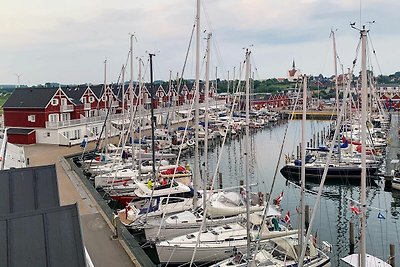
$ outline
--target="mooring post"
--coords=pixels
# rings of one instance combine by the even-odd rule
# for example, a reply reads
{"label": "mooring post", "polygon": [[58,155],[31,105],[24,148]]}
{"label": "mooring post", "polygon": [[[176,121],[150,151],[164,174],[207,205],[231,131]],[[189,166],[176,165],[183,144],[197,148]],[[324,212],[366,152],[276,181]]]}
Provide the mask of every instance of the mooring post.
{"label": "mooring post", "polygon": [[222,177],[222,173],[220,172],[218,173],[219,183],[219,188],[222,189],[223,187]]}
{"label": "mooring post", "polygon": [[305,229],[307,232],[309,225],[310,213],[310,209],[309,205],[305,205]]}
{"label": "mooring post", "polygon": [[395,246],[394,244],[390,244],[390,253],[389,264],[393,267],[395,267]]}
{"label": "mooring post", "polygon": [[349,229],[350,233],[349,234],[350,243],[349,241],[350,249],[350,254],[353,254],[354,252],[355,243],[354,228],[354,223],[352,222],[350,222]]}

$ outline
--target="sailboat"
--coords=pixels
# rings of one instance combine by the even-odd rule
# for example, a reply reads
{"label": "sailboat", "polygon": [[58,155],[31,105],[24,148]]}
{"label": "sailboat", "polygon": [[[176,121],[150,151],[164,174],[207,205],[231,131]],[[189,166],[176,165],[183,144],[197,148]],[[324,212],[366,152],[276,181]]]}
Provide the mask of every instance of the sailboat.
{"label": "sailboat", "polygon": [[[340,129],[342,130],[341,136],[338,134],[336,140],[332,140],[336,145],[337,149],[328,167],[326,177],[330,182],[339,183],[359,183],[359,179],[361,172],[360,162],[358,158],[354,157],[353,150],[349,148],[354,144],[356,144],[355,135],[359,130],[358,123],[352,121],[350,123],[343,122]],[[287,179],[299,181],[300,177],[302,162],[305,162],[306,180],[320,182],[326,165],[327,147],[320,147],[318,148],[307,148],[307,155],[304,160],[297,159],[287,160],[286,164],[280,171],[283,176]],[[331,31],[333,43],[334,68],[335,72],[336,109],[337,119],[345,113],[340,112],[337,66],[337,56],[335,38],[335,32]],[[367,178],[373,178],[378,171],[381,164],[374,156],[367,160],[366,168]],[[369,144],[373,144],[375,148],[378,143],[371,135],[368,139]],[[348,81],[346,90],[350,90],[351,81]],[[352,151],[344,157],[344,151]],[[343,73],[342,79],[343,85],[345,76]],[[347,77],[350,77],[350,73],[348,73]],[[302,102],[306,101],[305,97]],[[357,150],[360,151],[361,147]]]}
{"label": "sailboat", "polygon": [[[213,267],[230,266],[276,266],[300,266],[315,267],[330,266],[330,258],[324,252],[317,248],[315,240],[304,241],[304,230],[305,226],[304,219],[304,207],[305,164],[302,164],[301,171],[301,193],[300,202],[301,208],[300,217],[300,227],[297,233],[277,237],[258,244],[255,251],[250,254],[243,255],[240,251],[236,251],[233,257],[213,265]],[[303,102],[302,137],[302,144],[305,144],[306,100]],[[306,98],[307,77],[304,74],[303,79],[303,98]],[[305,153],[305,145],[302,145],[302,160],[304,163]],[[301,255],[302,249],[307,248],[305,255]]]}
{"label": "sailboat", "polygon": [[[361,42],[361,54],[362,58],[361,81],[362,81],[361,88],[361,138],[362,144],[361,156],[362,160],[361,167],[362,170],[361,177],[360,202],[361,206],[360,221],[361,225],[359,247],[359,253],[349,255],[341,259],[344,262],[355,267],[361,266],[362,267],[368,266],[369,267],[387,267],[391,266],[378,258],[367,254],[366,249],[366,180],[367,176],[366,169],[366,159],[367,113],[368,89],[366,65],[367,55],[366,42],[368,30],[365,30],[365,24],[361,30],[360,28]],[[352,25],[355,30],[356,28]]]}
{"label": "sailboat", "polygon": [[[250,186],[246,178],[246,220],[243,222],[226,224],[212,228],[203,228],[194,232],[158,242],[156,247],[160,263],[170,263],[174,264],[185,263],[202,263],[219,261],[228,258],[232,253],[233,248],[240,252],[250,251],[251,244],[260,239],[261,244],[273,238],[295,234],[297,230],[290,230],[278,223],[278,219],[281,214],[273,209],[266,210],[268,220],[264,221],[262,214],[256,213],[250,213],[251,209],[250,202]],[[247,103],[249,103],[248,93],[249,85],[249,72],[250,52],[246,50],[246,79]],[[249,107],[247,104],[246,109],[247,117],[246,129],[248,137],[249,121]],[[273,223],[274,227],[268,227],[268,222]],[[207,215],[208,205],[206,205],[205,212]],[[246,175],[248,178],[248,169]],[[246,164],[247,168],[250,164]]]}

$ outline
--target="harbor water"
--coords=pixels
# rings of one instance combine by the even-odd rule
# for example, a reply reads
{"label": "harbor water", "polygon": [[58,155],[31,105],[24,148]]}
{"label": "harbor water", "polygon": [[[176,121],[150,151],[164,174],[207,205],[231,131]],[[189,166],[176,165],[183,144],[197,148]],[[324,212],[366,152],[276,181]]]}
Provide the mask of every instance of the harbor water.
{"label": "harbor water", "polygon": [[[249,180],[252,185],[251,191],[269,193],[274,179],[274,174],[277,168],[275,185],[270,198],[275,198],[283,191],[284,195],[281,205],[282,219],[290,211],[291,226],[297,227],[298,212],[300,200],[300,193],[299,186],[289,182],[278,172],[285,164],[285,154],[296,155],[297,147],[301,138],[301,120],[295,120],[291,122],[283,122],[251,133],[250,140]],[[324,185],[323,195],[319,207],[316,211],[315,221],[311,233],[316,236],[319,244],[326,240],[333,246],[330,255],[332,262],[332,266],[346,266],[339,259],[350,254],[349,239],[349,223],[354,222],[356,236],[355,252],[358,251],[359,224],[360,216],[351,211],[350,205],[359,202],[360,187],[349,183]],[[389,257],[389,244],[395,244],[396,264],[400,264],[399,256],[400,239],[398,218],[400,214],[400,192],[391,192],[391,188],[385,188],[384,177],[377,177],[374,183],[368,185],[366,194],[367,198],[367,253],[386,261]],[[245,181],[245,140],[243,135],[227,140],[223,148],[215,147],[208,152],[208,176],[210,180],[215,175],[215,188],[219,187],[217,171],[222,173],[222,183],[224,188],[238,186],[241,180]],[[393,167],[385,163],[397,158],[398,142],[398,115],[392,115],[391,129],[389,134],[386,158],[382,165],[380,172],[383,174]],[[330,121],[308,120],[306,132],[309,140],[314,137],[317,132],[321,133],[329,128]],[[306,204],[313,210],[319,185],[306,182]],[[185,158],[193,167],[194,161],[193,156],[189,156]],[[283,153],[279,161],[279,155],[283,143]],[[217,163],[221,152],[222,154],[217,170]],[[201,170],[204,178],[204,170],[202,166]],[[284,143],[285,132],[287,132],[286,139]],[[202,155],[201,163],[205,161]]]}

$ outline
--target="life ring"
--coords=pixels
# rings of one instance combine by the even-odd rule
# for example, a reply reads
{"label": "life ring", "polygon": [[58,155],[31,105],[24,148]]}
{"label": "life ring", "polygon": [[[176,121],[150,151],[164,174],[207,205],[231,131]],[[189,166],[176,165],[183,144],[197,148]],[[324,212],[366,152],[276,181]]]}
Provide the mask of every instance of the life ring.
{"label": "life ring", "polygon": [[187,145],[190,146],[194,146],[195,145],[195,141],[191,139],[187,141]]}

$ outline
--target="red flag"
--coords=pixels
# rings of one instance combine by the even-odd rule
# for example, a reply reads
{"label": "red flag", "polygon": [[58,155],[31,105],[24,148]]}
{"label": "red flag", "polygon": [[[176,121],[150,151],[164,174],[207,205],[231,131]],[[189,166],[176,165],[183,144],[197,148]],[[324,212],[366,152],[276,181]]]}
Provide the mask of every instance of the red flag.
{"label": "red flag", "polygon": [[290,222],[290,213],[288,210],[287,213],[284,218],[284,220],[288,225]]}
{"label": "red flag", "polygon": [[283,198],[284,192],[282,191],[279,196],[275,199],[275,205],[280,205],[280,201],[281,202]]}
{"label": "red flag", "polygon": [[359,215],[360,214],[360,210],[355,206],[352,204],[350,206],[351,211],[355,213],[353,214]]}

